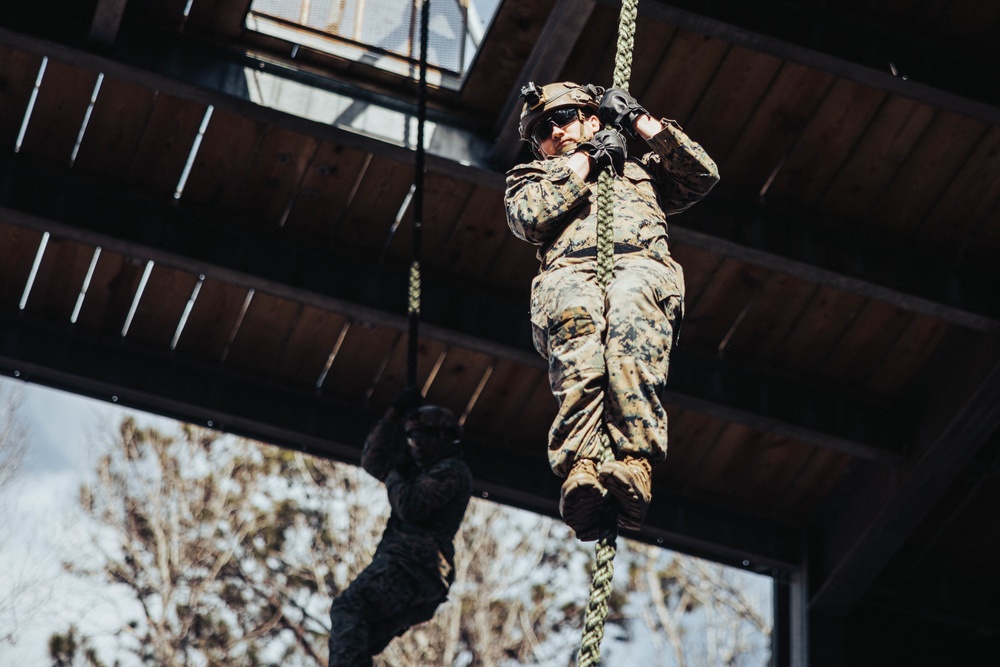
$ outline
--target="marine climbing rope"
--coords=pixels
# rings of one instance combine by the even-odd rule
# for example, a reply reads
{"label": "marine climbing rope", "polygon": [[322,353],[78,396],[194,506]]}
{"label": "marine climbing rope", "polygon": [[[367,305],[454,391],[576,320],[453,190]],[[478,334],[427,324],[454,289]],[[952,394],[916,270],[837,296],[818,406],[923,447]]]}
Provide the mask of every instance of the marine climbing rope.
{"label": "marine climbing rope", "polygon": [[417,132],[413,194],[412,252],[408,286],[408,326],[407,369],[406,381],[408,387],[417,387],[417,371],[421,293],[421,277],[420,268],[424,195],[425,147],[424,135],[426,120],[427,94],[427,59],[430,5],[430,0],[422,0],[420,14],[420,45],[417,116]]}
{"label": "marine climbing rope", "polygon": [[[614,570],[614,559],[617,549],[617,524],[613,513],[607,518],[595,548],[595,561],[593,565],[588,605],[584,617],[582,640],[577,659],[578,667],[590,667],[600,664],[600,645],[603,637]],[[614,269],[614,176],[610,166],[602,170],[598,180],[597,261],[597,278],[602,289],[606,289]],[[638,0],[623,0],[620,14],[617,47],[613,80],[613,86],[627,91],[630,78]],[[613,458],[607,430],[601,430],[600,463]]]}

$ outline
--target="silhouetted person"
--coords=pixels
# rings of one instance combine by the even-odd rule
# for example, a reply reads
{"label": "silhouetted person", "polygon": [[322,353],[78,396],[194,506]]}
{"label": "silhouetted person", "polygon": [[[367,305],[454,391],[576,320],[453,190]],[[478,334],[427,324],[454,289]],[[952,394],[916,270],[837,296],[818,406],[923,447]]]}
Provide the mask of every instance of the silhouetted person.
{"label": "silhouetted person", "polygon": [[393,638],[431,617],[444,600],[454,579],[454,536],[461,525],[472,491],[472,476],[460,453],[460,428],[450,410],[437,406],[418,407],[419,393],[405,389],[371,432],[364,445],[361,462],[365,470],[384,483],[392,511],[372,561],[334,602],[331,609],[330,667],[361,667],[372,664],[372,656],[381,652]]}

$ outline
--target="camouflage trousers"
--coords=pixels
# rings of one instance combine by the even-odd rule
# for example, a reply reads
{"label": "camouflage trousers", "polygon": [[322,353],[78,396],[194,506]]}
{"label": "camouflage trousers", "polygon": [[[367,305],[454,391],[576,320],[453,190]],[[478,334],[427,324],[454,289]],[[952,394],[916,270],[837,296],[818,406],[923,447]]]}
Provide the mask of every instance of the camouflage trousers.
{"label": "camouflage trousers", "polygon": [[646,251],[618,254],[613,275],[604,295],[598,283],[596,258],[561,258],[533,279],[531,313],[535,348],[548,359],[551,389],[558,402],[558,412],[549,433],[548,459],[555,474],[565,477],[577,458],[599,459],[599,429],[606,427],[617,459],[628,455],[645,458],[655,464],[667,456],[667,415],[660,398],[666,384],[670,354],[682,316],[684,288],[682,271],[667,253]]}
{"label": "camouflage trousers", "polygon": [[377,555],[373,561],[332,604],[330,614],[332,623],[329,644],[329,667],[362,667],[372,665],[372,656],[382,652],[392,639],[404,633],[412,626],[432,618],[437,608],[447,597],[447,592],[440,581],[434,576],[421,577],[412,573],[395,558]]}

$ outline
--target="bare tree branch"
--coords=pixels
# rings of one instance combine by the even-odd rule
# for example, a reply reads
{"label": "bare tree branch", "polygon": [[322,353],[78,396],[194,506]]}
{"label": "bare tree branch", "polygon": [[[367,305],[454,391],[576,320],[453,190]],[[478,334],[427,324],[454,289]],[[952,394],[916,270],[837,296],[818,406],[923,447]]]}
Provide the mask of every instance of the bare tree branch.
{"label": "bare tree branch", "polygon": [[[120,649],[150,664],[264,665],[275,661],[287,667],[324,665],[327,649],[330,601],[369,563],[389,514],[384,487],[363,470],[189,426],[168,435],[125,419],[100,460],[94,481],[81,490],[81,505],[103,532],[118,535],[117,549],[105,549],[104,576],[134,596],[142,616],[121,632],[123,638],[135,638]],[[429,664],[477,667],[569,661],[576,655],[592,555],[590,546],[576,541],[564,524],[473,498],[456,539],[456,580],[435,617],[393,641],[374,661],[377,666]],[[652,547],[628,544],[620,571],[632,573],[619,582],[609,623],[645,622],[658,642],[665,636],[679,667],[704,663],[706,645],[727,663],[767,645],[768,621],[755,602],[742,596],[739,583],[726,577],[724,570]],[[690,619],[696,614],[713,624],[709,635],[695,633]],[[73,568],[82,577],[95,575],[85,567]],[[641,609],[633,619],[622,610]]]}

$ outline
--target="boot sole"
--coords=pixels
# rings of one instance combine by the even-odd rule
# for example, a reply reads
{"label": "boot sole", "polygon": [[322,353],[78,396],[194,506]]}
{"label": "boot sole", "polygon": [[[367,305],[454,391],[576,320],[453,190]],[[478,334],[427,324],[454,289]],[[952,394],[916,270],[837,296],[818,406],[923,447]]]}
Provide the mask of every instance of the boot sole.
{"label": "boot sole", "polygon": [[601,480],[608,492],[616,501],[619,509],[618,522],[620,527],[631,530],[637,530],[641,527],[644,516],[644,506],[632,485],[619,479],[612,474],[601,475]]}
{"label": "boot sole", "polygon": [[593,541],[599,537],[599,516],[604,494],[598,486],[586,484],[579,484],[566,492],[563,496],[560,508],[564,521],[574,532],[580,541]]}

